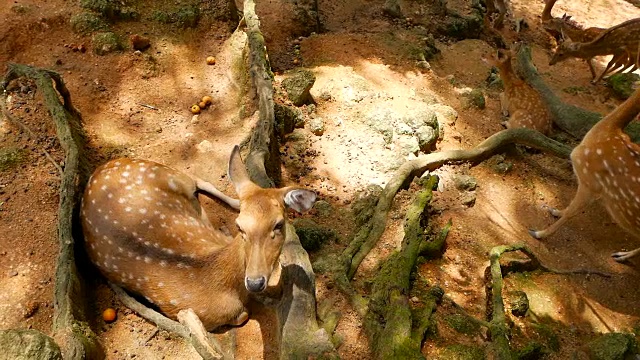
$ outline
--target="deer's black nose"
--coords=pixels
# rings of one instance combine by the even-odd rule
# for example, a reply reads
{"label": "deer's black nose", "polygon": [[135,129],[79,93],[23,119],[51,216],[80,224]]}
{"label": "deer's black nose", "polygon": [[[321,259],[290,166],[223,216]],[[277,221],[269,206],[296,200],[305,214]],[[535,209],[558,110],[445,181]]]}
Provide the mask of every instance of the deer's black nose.
{"label": "deer's black nose", "polygon": [[266,287],[266,278],[262,276],[257,278],[252,278],[246,277],[245,280],[245,285],[247,290],[251,292],[259,292],[263,291]]}

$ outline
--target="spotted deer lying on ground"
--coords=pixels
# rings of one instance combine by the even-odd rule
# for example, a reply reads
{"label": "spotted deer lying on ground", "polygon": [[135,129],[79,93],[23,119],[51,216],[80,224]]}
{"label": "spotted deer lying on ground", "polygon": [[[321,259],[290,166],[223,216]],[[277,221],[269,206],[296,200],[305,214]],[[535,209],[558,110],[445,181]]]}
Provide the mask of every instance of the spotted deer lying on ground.
{"label": "spotted deer lying on ground", "polygon": [[[580,43],[586,43],[592,41],[605,31],[605,28],[595,27],[584,28],[579,24],[571,19],[571,17],[565,14],[560,18],[553,17],[551,14],[552,9],[557,0],[547,0],[541,17],[543,28],[548,32],[560,43],[561,43],[568,38],[572,41]],[[591,57],[585,59],[589,67],[593,79],[595,80],[597,76],[593,62],[595,58]]]}
{"label": "spotted deer lying on ground", "polygon": [[504,87],[504,93],[501,94],[501,105],[503,112],[508,112],[510,117],[507,123],[507,128],[522,128],[522,127],[534,129],[544,134],[549,134],[551,130],[552,124],[551,114],[539,93],[517,76],[514,71],[511,62],[511,56],[510,52],[498,52],[498,57],[491,55],[486,56],[482,59],[488,64],[498,68]]}
{"label": "spotted deer lying on ground", "polygon": [[[603,72],[591,82],[598,83],[604,76],[627,71],[635,71],[640,65],[640,18],[636,18],[622,23],[607,29],[591,41],[585,42],[576,42],[565,34],[565,40],[559,45],[550,61],[551,66],[570,57],[575,57],[585,59],[590,59],[596,56],[613,55]],[[595,71],[591,71],[595,76]]]}
{"label": "spotted deer lying on ground", "polygon": [[[571,153],[573,168],[578,180],[578,189],[573,199],[567,208],[563,210],[551,209],[552,215],[561,217],[554,224],[541,231],[529,230],[532,236],[539,239],[548,237],[561,227],[567,220],[574,216],[594,200],[600,199],[613,220],[629,233],[640,238],[640,146],[632,142],[629,137],[623,130],[627,124],[633,120],[640,111],[640,90],[636,90],[634,94],[594,126],[585,136],[581,142]],[[640,248],[630,251],[617,252],[611,255],[618,262],[628,259],[640,253]]]}
{"label": "spotted deer lying on ground", "polygon": [[[174,169],[151,161],[123,159],[113,160],[99,167],[90,179],[82,200],[81,219],[88,256],[109,281],[145,298],[174,320],[180,310],[191,308],[200,318],[206,329],[211,330],[223,324],[240,325],[249,317],[245,305],[250,294],[264,291],[276,266],[285,239],[286,207],[302,212],[309,210],[317,199],[314,192],[294,187],[275,189],[263,189],[250,180],[236,145],[231,154],[228,173],[238,195],[239,201],[226,196],[209,183],[200,179],[194,179]],[[219,198],[240,211],[236,221],[239,233],[234,239],[213,228],[198,198],[198,192]]]}

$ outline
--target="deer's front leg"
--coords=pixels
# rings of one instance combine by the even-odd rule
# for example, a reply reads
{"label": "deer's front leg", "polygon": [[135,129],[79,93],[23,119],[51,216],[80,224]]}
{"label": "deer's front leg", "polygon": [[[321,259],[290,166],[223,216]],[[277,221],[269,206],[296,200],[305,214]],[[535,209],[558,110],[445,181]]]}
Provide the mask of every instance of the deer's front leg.
{"label": "deer's front leg", "polygon": [[546,229],[537,231],[535,230],[529,230],[530,235],[538,239],[544,238],[552,234],[556,231],[568,220],[577,214],[582,209],[592,202],[593,198],[591,191],[586,186],[579,184],[576,194],[567,208],[563,210],[556,210],[554,211],[562,216],[553,224]]}

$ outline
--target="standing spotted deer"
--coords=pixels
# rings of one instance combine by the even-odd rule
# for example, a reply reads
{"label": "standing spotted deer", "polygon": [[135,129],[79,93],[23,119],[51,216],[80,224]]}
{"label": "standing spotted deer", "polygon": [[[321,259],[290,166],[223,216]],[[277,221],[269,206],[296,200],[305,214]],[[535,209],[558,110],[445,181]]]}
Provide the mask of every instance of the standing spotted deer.
{"label": "standing spotted deer", "polygon": [[[239,202],[223,194],[211,184],[199,179],[194,179],[174,169],[150,161],[122,159],[111,161],[99,167],[90,179],[82,200],[81,219],[89,257],[109,281],[145,298],[159,308],[166,315],[175,319],[180,310],[191,308],[199,317],[206,329],[211,330],[223,324],[239,325],[248,319],[248,313],[245,307],[249,294],[264,291],[275,268],[285,239],[286,206],[303,213],[314,205],[316,195],[312,191],[291,187],[276,189],[263,189],[250,180],[236,146],[231,153],[228,172],[239,198]],[[240,211],[236,221],[240,233],[233,239],[212,227],[198,199],[200,192],[219,198]]]}
{"label": "standing spotted deer", "polygon": [[[571,153],[573,168],[578,180],[578,188],[575,196],[567,208],[563,210],[551,209],[552,215],[561,217],[553,224],[541,231],[529,230],[533,237],[540,239],[550,236],[566,222],[594,200],[600,199],[614,221],[631,234],[640,238],[640,146],[632,142],[629,137],[623,130],[627,124],[633,120],[640,111],[640,90],[636,90],[634,94],[594,126],[585,136],[581,142]],[[616,261],[621,262],[640,253],[640,248],[630,251],[617,252],[611,255]]]}
{"label": "standing spotted deer", "polygon": [[504,93],[501,94],[501,105],[503,112],[508,112],[510,117],[507,123],[507,128],[529,128],[534,129],[546,135],[550,133],[552,125],[551,114],[539,93],[515,74],[511,62],[511,52],[499,53],[497,58],[492,55],[484,57],[483,60],[488,64],[497,67],[504,85]]}
{"label": "standing spotted deer", "polygon": [[[604,71],[592,82],[597,83],[605,76],[610,74],[621,73],[625,71],[634,71],[640,67],[640,18],[636,18],[622,23],[607,29],[598,36],[592,40],[587,42],[575,42],[569,38],[565,39],[556,50],[550,62],[550,66],[574,56],[575,57],[585,59],[590,59],[596,56],[612,55],[613,57],[607,65]],[[592,71],[595,77],[595,71]]]}
{"label": "standing spotted deer", "polygon": [[[557,0],[547,0],[541,17],[543,28],[553,36],[560,43],[568,39],[573,42],[584,43],[591,42],[607,29],[604,28],[594,27],[584,28],[580,25],[571,19],[571,17],[565,14],[560,18],[552,17],[551,12],[552,9]],[[597,77],[594,65],[594,57],[586,58],[585,59],[588,65],[594,81]]]}

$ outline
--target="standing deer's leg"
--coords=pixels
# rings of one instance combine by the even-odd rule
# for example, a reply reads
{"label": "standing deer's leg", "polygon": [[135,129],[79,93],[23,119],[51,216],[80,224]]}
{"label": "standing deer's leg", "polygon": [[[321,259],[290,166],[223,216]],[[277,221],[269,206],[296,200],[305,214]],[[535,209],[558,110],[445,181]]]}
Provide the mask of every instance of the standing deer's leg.
{"label": "standing deer's leg", "polygon": [[579,184],[576,194],[567,208],[563,210],[556,210],[556,213],[561,214],[561,217],[554,223],[546,229],[537,231],[535,230],[529,230],[530,235],[538,239],[544,238],[552,234],[556,231],[568,220],[577,214],[582,209],[592,202],[594,198],[590,190],[586,186]]}
{"label": "standing deer's leg", "polygon": [[224,202],[234,209],[239,210],[240,208],[240,202],[238,199],[234,199],[230,197],[223,193],[219,190],[212,184],[208,182],[201,179],[196,179],[196,189],[205,193],[210,196],[217,198]]}
{"label": "standing deer's leg", "polygon": [[638,249],[630,250],[632,251],[619,252],[614,253],[611,255],[616,262],[622,262],[626,260],[639,254],[640,254],[640,248],[636,248]]}
{"label": "standing deer's leg", "polygon": [[[592,84],[596,84],[606,75],[625,65],[629,59],[625,51],[625,53],[615,55],[610,61],[604,71],[596,79],[592,80]],[[592,72],[593,76],[595,74]]]}
{"label": "standing deer's leg", "polygon": [[594,58],[592,57],[588,59],[586,59],[586,61],[587,63],[592,76],[592,83],[597,83],[602,76],[596,80],[595,81],[597,75],[595,70],[594,63]]}

